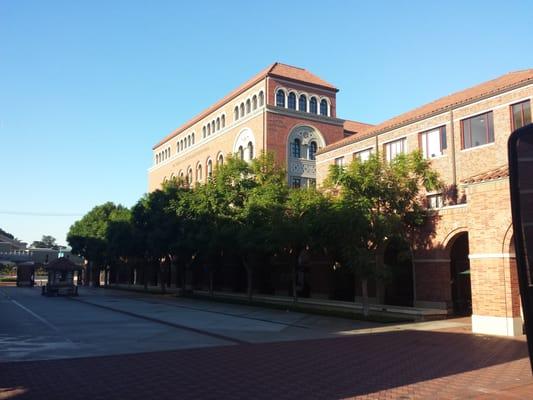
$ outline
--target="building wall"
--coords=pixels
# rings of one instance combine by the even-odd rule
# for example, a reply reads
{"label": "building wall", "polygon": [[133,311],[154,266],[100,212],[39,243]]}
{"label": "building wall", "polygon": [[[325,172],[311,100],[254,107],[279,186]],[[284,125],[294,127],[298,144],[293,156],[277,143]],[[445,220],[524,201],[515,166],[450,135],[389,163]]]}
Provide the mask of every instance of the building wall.
{"label": "building wall", "polygon": [[[446,126],[447,146],[442,156],[430,160],[433,168],[438,171],[444,183],[450,187],[456,185],[459,189],[459,199],[450,198],[445,207],[435,211],[433,219],[425,228],[415,249],[415,306],[452,308],[450,252],[453,242],[463,231],[468,233],[472,304],[472,319],[474,332],[508,335],[521,334],[520,304],[514,252],[510,250],[512,234],[508,178],[461,186],[461,180],[490,171],[507,164],[507,141],[512,129],[510,105],[533,98],[533,85],[529,85],[481,100],[369,138],[317,155],[317,175],[319,184],[326,178],[330,164],[334,164],[336,158],[344,157],[347,163],[351,161],[355,152],[371,147],[383,154],[385,143],[402,137],[406,138],[408,152],[419,148],[419,133],[441,126]],[[461,120],[488,111],[493,111],[494,142],[469,149],[462,149]],[[455,205],[455,201],[465,203]]]}

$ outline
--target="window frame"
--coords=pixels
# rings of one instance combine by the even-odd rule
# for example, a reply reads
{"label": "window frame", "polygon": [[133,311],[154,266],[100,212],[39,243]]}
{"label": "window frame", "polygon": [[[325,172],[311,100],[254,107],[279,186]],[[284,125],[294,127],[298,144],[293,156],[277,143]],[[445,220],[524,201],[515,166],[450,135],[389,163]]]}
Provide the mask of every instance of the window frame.
{"label": "window frame", "polygon": [[[447,136],[446,125],[442,125],[437,127],[426,130],[419,133],[418,138],[419,144],[419,148],[425,160],[426,159],[433,159],[438,158],[444,156],[444,152],[447,148]],[[435,130],[439,130],[439,134],[438,136],[439,140],[439,144],[440,154],[434,157],[428,156],[429,150],[427,135]],[[423,149],[423,136],[426,135],[426,149]],[[423,152],[426,151],[426,154]]]}
{"label": "window frame", "polygon": [[[529,113],[530,113],[529,117],[530,121],[529,123],[533,122],[533,116],[531,110],[531,101],[530,99],[526,99],[519,102],[511,104],[510,109],[511,131],[513,131],[522,127],[526,125],[524,122],[525,120],[524,106],[526,103],[529,104]],[[515,125],[514,114],[514,110],[512,109],[516,106],[521,106],[521,113],[522,125],[518,128]]]}
{"label": "window frame", "polygon": [[361,159],[360,155],[367,152],[369,153],[369,158],[374,154],[374,148],[373,146],[357,151],[355,151],[352,155],[352,160],[359,160],[359,162],[365,162],[369,159],[364,160]]}
{"label": "window frame", "polygon": [[[389,162],[393,161],[396,156],[400,154],[406,154],[407,152],[407,137],[403,137],[399,138],[383,143],[384,152],[384,156],[386,161]],[[398,142],[402,143],[402,147],[401,152],[396,153],[395,157],[393,158],[390,157],[390,146],[394,143],[398,143]]]}
{"label": "window frame", "polygon": [[[460,120],[461,136],[461,150],[467,150],[490,144],[495,142],[494,121],[493,110],[489,110]],[[488,123],[486,125],[486,142],[478,145],[472,145],[472,136],[471,121],[476,118],[480,117],[482,116],[486,116],[488,122],[490,117],[490,124]],[[470,146],[468,147],[465,146],[465,122],[469,122],[468,130],[470,136],[469,140]],[[492,140],[489,139],[492,132]]]}
{"label": "window frame", "polygon": [[[286,96],[287,98],[285,91],[282,89],[278,89],[276,92],[276,103],[275,103],[277,107],[286,108],[287,101]],[[283,101],[281,105],[279,104],[281,103],[280,100],[281,100],[280,93],[283,97]]]}

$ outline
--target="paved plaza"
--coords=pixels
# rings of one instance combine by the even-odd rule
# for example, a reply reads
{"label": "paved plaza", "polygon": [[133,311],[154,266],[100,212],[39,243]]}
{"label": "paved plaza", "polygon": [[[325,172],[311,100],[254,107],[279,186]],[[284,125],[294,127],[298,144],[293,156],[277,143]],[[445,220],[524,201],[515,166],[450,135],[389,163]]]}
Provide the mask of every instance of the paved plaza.
{"label": "paved plaza", "polygon": [[533,385],[524,337],[504,338],[470,334],[467,319],[388,325],[253,307],[101,289],[83,289],[77,299],[41,297],[39,289],[0,287],[0,399],[278,399],[336,399],[340,398],[385,399],[453,399],[468,398],[491,399],[533,399]]}

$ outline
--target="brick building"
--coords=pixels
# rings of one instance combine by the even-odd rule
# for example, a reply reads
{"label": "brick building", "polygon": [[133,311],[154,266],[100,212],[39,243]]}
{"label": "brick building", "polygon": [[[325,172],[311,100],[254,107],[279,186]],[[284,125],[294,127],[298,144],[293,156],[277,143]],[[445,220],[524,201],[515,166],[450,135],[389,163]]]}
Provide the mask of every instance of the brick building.
{"label": "brick building", "polygon": [[173,177],[180,177],[192,183],[205,181],[212,172],[216,163],[222,162],[227,155],[232,153],[248,160],[263,150],[273,152],[278,162],[287,167],[289,183],[293,186],[313,185],[316,179],[315,155],[318,150],[343,138],[348,134],[356,133],[369,125],[336,118],[336,88],[307,70],[279,63],[274,63],[195,117],[171,133],[153,147],[153,166],[148,170],[149,191],[159,188],[162,182]]}
{"label": "brick building", "polygon": [[[330,164],[348,164],[355,156],[364,160],[370,153],[380,153],[389,160],[399,153],[420,149],[440,174],[447,187],[442,193],[427,193],[427,207],[433,209],[433,220],[427,227],[427,233],[414,253],[414,272],[411,263],[398,262],[393,258],[397,249],[391,244],[383,250],[386,263],[397,264],[397,280],[381,288],[377,281],[368,289],[375,303],[445,309],[451,314],[472,314],[473,332],[513,335],[523,332],[512,238],[506,143],[511,130],[531,121],[531,99],[533,95],[533,70],[515,72],[440,99],[374,126],[338,118],[336,114],[336,87],[304,69],[275,62],[216,103],[174,131],[153,147],[153,166],[148,170],[149,190],[156,190],[167,178],[180,177],[192,183],[205,181],[212,173],[215,165],[232,153],[248,160],[263,150],[274,152],[278,162],[287,167],[289,184],[294,187],[320,184],[326,176]],[[306,280],[312,288],[310,296],[342,300],[357,298],[359,293],[353,291],[353,279],[331,269],[328,263],[318,262],[306,269]],[[270,293],[284,294],[287,277],[267,278],[273,282]]]}
{"label": "brick building", "polygon": [[389,160],[399,153],[420,149],[445,182],[446,188],[442,193],[427,193],[427,207],[434,209],[434,217],[421,244],[415,249],[412,300],[415,306],[447,309],[451,313],[468,313],[471,305],[473,332],[512,335],[522,334],[522,320],[513,246],[507,160],[507,140],[512,130],[531,122],[531,100],[533,96],[533,70],[524,70],[507,74],[493,80],[445,97],[403,114],[325,147],[317,154],[317,178],[319,182],[326,177],[330,163],[345,164],[357,157],[362,159],[375,152]]}

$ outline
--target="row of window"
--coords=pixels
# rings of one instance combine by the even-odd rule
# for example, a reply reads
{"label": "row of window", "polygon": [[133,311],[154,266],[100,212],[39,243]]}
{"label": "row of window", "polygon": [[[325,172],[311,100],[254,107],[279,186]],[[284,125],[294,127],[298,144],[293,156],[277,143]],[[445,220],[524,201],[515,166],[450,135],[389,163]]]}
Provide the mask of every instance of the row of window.
{"label": "row of window", "polygon": [[320,111],[320,115],[326,116],[330,116],[329,107],[329,102],[325,99],[321,99],[319,104],[317,97],[313,96],[309,98],[304,94],[297,96],[295,92],[289,92],[287,96],[286,92],[282,89],[278,89],[276,93],[276,106],[304,112],[308,112],[312,114],[318,114]]}
{"label": "row of window", "polygon": [[155,161],[157,164],[171,157],[171,151],[170,147],[159,152],[155,157]]}
{"label": "row of window", "polygon": [[222,129],[225,128],[226,124],[226,118],[224,113],[222,116],[218,117],[205,125],[202,128],[202,137],[205,138],[213,133],[217,132]]}
{"label": "row of window", "polygon": [[[487,112],[461,120],[461,147],[463,150],[495,142],[494,141],[494,132],[493,111]],[[419,147],[425,159],[429,159],[442,156],[447,146],[446,126],[443,126],[419,133]],[[511,130],[518,129],[532,122],[532,118],[530,101],[528,100],[510,106],[511,118]],[[387,160],[389,161],[393,159],[398,155],[406,152],[406,138],[401,138],[384,144],[384,153]],[[372,152],[372,149],[366,149],[355,153],[353,157],[365,162]],[[336,164],[340,165],[344,163],[343,157],[336,159]]]}
{"label": "row of window", "polygon": [[247,114],[251,112],[256,110],[258,107],[262,107],[264,104],[264,92],[260,91],[258,95],[253,95],[251,99],[250,98],[240,104],[235,106],[234,111],[234,121],[236,121],[240,118],[242,118]]}

